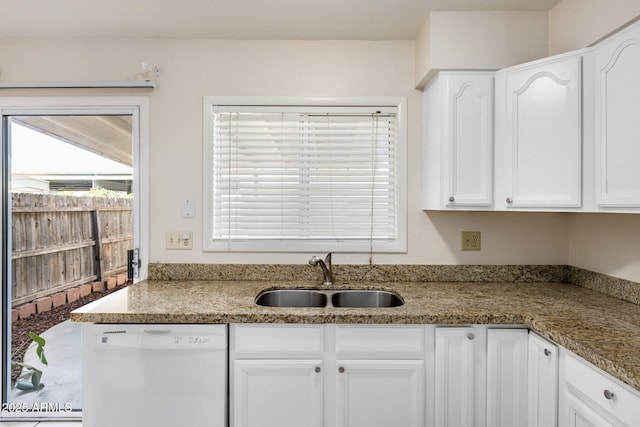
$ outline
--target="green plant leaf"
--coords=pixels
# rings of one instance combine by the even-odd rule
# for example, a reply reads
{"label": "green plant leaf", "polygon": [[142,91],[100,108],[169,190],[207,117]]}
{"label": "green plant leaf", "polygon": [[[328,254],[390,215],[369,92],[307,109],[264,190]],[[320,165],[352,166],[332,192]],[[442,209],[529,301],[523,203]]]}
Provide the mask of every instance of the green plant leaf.
{"label": "green plant leaf", "polygon": [[38,335],[32,332],[29,332],[29,337],[41,347],[45,346],[46,342],[45,339]]}
{"label": "green plant leaf", "polygon": [[44,354],[44,347],[46,343],[45,339],[38,335],[32,332],[29,332],[29,335],[32,340],[36,343],[36,353],[39,358],[42,364],[48,366],[48,362]]}
{"label": "green plant leaf", "polygon": [[36,349],[36,353],[41,363],[48,366],[48,362],[45,356],[44,352],[44,348],[40,346],[39,345]]}

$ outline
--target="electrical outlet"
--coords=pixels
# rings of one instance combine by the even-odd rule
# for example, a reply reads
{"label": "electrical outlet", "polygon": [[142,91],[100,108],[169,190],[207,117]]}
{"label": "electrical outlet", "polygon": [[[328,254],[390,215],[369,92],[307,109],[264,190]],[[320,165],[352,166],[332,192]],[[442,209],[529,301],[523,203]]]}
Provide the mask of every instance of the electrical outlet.
{"label": "electrical outlet", "polygon": [[477,231],[461,231],[461,250],[466,251],[481,251],[481,232]]}
{"label": "electrical outlet", "polygon": [[192,239],[192,235],[191,231],[165,231],[165,245],[166,249],[179,250],[189,250],[193,248]]}

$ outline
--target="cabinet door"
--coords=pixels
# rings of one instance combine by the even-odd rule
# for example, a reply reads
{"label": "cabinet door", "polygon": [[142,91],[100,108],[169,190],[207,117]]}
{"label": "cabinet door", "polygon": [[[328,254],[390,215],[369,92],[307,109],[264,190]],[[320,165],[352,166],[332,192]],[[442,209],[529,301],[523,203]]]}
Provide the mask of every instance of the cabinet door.
{"label": "cabinet door", "polygon": [[599,415],[587,405],[572,394],[569,391],[565,390],[565,397],[560,403],[567,406],[561,410],[561,414],[566,414],[566,418],[562,416],[559,422],[559,427],[616,427],[610,423]]}
{"label": "cabinet door", "polygon": [[442,128],[445,147],[443,151],[445,168],[443,178],[446,190],[441,194],[447,199],[443,202],[449,207],[487,207],[492,205],[493,147],[493,76],[484,74],[456,74],[444,74],[443,107],[443,119]]}
{"label": "cabinet door", "polygon": [[338,360],[336,378],[336,413],[337,427],[387,427],[392,426],[415,427],[423,426],[424,398],[424,362],[420,360],[401,360],[397,361],[381,360],[376,361]]}
{"label": "cabinet door", "polygon": [[527,369],[528,329],[490,329],[487,334],[488,338],[487,343],[487,425],[494,427],[515,427],[519,426],[526,427],[527,423]]}
{"label": "cabinet door", "polygon": [[494,78],[494,72],[444,71],[434,77],[425,88],[423,100],[424,125],[423,130],[423,208],[430,210],[467,210],[471,209],[482,210],[490,209],[493,205]]}
{"label": "cabinet door", "polygon": [[500,149],[504,151],[500,159],[504,164],[496,164],[496,168],[502,168],[506,185],[501,203],[508,208],[573,208],[581,206],[581,153],[582,141],[581,118],[581,56],[571,56],[536,63],[528,66],[507,70],[500,74],[500,84],[504,86],[504,91],[495,103],[503,103],[504,127],[500,131]]}
{"label": "cabinet door", "polygon": [[436,328],[435,392],[435,425],[451,427],[471,427],[476,425],[475,399],[476,369],[476,341],[474,329],[470,327],[454,327],[450,328]]}
{"label": "cabinet door", "polygon": [[234,366],[231,402],[231,425],[237,427],[321,427],[323,423],[323,384],[322,361],[318,360],[235,360]]}
{"label": "cabinet door", "polygon": [[595,108],[596,174],[596,205],[603,207],[640,207],[640,131],[640,122],[638,114],[638,102],[640,96],[640,26],[637,24],[597,46],[594,51],[595,75]]}
{"label": "cabinet door", "polygon": [[529,332],[528,363],[528,427],[555,427],[557,423],[558,373],[558,351],[556,345],[542,338],[535,333]]}

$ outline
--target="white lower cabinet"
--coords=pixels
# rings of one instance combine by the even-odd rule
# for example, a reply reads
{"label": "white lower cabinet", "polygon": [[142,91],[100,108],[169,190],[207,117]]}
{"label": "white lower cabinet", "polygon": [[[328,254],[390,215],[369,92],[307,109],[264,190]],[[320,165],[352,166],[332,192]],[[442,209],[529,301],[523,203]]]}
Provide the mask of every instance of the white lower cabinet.
{"label": "white lower cabinet", "polygon": [[321,360],[239,360],[234,362],[233,373],[234,380],[233,395],[234,408],[233,413],[234,425],[245,427],[280,427],[284,426],[319,427],[323,426],[323,380]]}
{"label": "white lower cabinet", "polygon": [[418,325],[274,325],[273,330],[267,325],[232,325],[230,329],[231,396],[230,423],[231,427],[303,427],[307,426],[366,427],[424,427],[425,391],[425,326]]}
{"label": "white lower cabinet", "polygon": [[320,427],[325,425],[323,420],[324,406],[324,325],[239,324],[230,326],[230,360],[230,408],[229,412],[230,426],[239,427]]}
{"label": "white lower cabinet", "polygon": [[565,412],[561,422],[561,426],[574,427],[615,427],[615,425],[607,421],[585,403],[572,394],[565,391],[565,395],[563,397],[563,409]]}
{"label": "white lower cabinet", "polygon": [[489,329],[487,336],[487,426],[496,427],[527,427],[527,381],[528,329]]}
{"label": "white lower cabinet", "polygon": [[470,326],[468,327],[436,327],[435,358],[435,418],[433,426],[462,427],[509,427],[526,426],[527,406],[527,369],[528,329],[496,329],[483,326]]}
{"label": "white lower cabinet", "polygon": [[230,366],[230,427],[585,427],[640,427],[640,393],[565,350],[522,327],[407,325],[365,325],[239,324],[230,326],[229,360]]}
{"label": "white lower cabinet", "polygon": [[381,360],[377,361],[365,360],[338,360],[337,364],[336,393],[336,426],[341,427],[382,427],[395,426],[418,427],[424,425],[423,417],[424,399],[424,360]]}
{"label": "white lower cabinet", "polygon": [[558,379],[558,349],[556,345],[534,333],[530,331],[528,343],[528,427],[555,427],[557,423]]}
{"label": "white lower cabinet", "polygon": [[559,419],[558,426],[563,427],[580,427],[584,426],[599,427],[635,427],[640,426],[640,393],[627,386],[594,366],[561,348],[560,352],[559,375]]}
{"label": "white lower cabinet", "polygon": [[484,419],[484,406],[477,403],[476,399],[484,397],[484,393],[478,393],[477,386],[483,384],[482,371],[482,362],[478,363],[478,359],[483,341],[482,336],[478,337],[477,327],[437,327],[435,335],[436,339],[435,346],[435,426],[462,427],[478,426],[480,420]]}

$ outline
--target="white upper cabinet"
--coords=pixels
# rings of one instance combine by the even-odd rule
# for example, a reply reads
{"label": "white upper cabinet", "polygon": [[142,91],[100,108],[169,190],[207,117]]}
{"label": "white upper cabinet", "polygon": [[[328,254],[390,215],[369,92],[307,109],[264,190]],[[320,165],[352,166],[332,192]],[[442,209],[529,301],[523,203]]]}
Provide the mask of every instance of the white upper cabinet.
{"label": "white upper cabinet", "polygon": [[423,201],[425,209],[487,209],[492,207],[493,147],[493,125],[494,97],[493,72],[440,72],[428,85],[424,93],[425,121],[424,138],[425,142],[424,161],[425,173]]}
{"label": "white upper cabinet", "polygon": [[628,27],[592,47],[503,69],[496,72],[440,71],[424,88],[423,105],[424,122],[423,133],[423,210],[490,210],[640,213],[640,124],[638,103],[640,99],[640,22]]}
{"label": "white upper cabinet", "polygon": [[595,138],[595,203],[597,207],[623,208],[628,207],[640,207],[640,46],[640,23],[635,25],[606,40],[595,47],[593,53],[594,64]]}
{"label": "white upper cabinet", "polygon": [[496,208],[524,210],[569,210],[581,207],[581,151],[582,147],[581,70],[581,52],[542,60],[501,70],[496,75]]}

